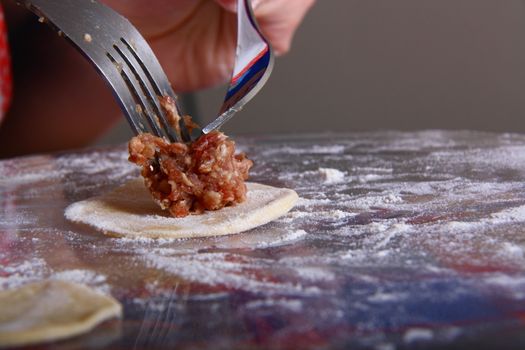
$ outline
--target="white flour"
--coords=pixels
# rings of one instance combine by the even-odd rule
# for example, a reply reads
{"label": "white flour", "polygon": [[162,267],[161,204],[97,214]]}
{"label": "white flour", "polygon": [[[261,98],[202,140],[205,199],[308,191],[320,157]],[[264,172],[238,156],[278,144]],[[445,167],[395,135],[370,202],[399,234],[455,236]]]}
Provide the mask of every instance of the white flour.
{"label": "white flour", "polygon": [[318,171],[319,174],[324,183],[327,184],[339,183],[345,181],[345,173],[337,169],[327,168],[319,168]]}
{"label": "white flour", "polygon": [[52,279],[62,280],[74,283],[87,285],[105,294],[110,294],[111,287],[107,283],[106,276],[102,275],[90,270],[72,269],[74,270],[66,270],[53,273],[50,277]]}
{"label": "white flour", "polygon": [[422,341],[427,341],[427,342],[433,339],[434,335],[433,331],[429,329],[419,328],[411,328],[406,331],[403,337],[403,341],[406,343],[410,343]]}
{"label": "white flour", "polygon": [[304,237],[307,233],[307,232],[303,230],[299,230],[297,231],[287,232],[281,236],[271,241],[263,241],[256,244],[255,247],[259,248],[263,248],[280,246],[286,244],[290,244],[299,240]]}
{"label": "white flour", "polygon": [[[216,304],[240,291],[244,299],[237,301],[239,317],[278,310],[286,315],[300,313],[301,319],[320,327],[336,320],[366,333],[380,332],[384,329],[402,329],[401,342],[409,345],[456,338],[466,331],[461,327],[430,329],[425,322],[433,317],[425,307],[430,302],[443,307],[443,314],[458,324],[478,319],[461,319],[454,311],[470,300],[488,302],[502,300],[510,305],[520,305],[525,296],[525,138],[519,135],[480,134],[473,138],[462,132],[427,131],[419,133],[384,132],[314,140],[314,144],[285,140],[278,144],[259,140],[243,145],[243,150],[254,155],[255,166],[252,180],[296,189],[301,198],[292,212],[274,222],[241,235],[188,240],[124,239],[105,238],[87,229],[68,224],[63,220],[62,211],[67,204],[109,190],[137,171],[128,163],[122,151],[88,153],[58,157],[52,171],[41,158],[22,171],[12,163],[0,162],[0,173],[21,173],[20,181],[5,176],[0,182],[4,213],[0,218],[0,228],[9,233],[0,237],[0,260],[12,253],[16,258],[0,267],[0,289],[10,288],[42,278],[57,278],[77,281],[108,292],[114,274],[133,277],[137,270],[136,289],[144,293],[132,297],[133,303],[154,313],[170,309],[163,298],[173,286],[162,282],[175,280],[191,290],[185,302]],[[48,265],[42,252],[50,251],[62,237],[65,247],[83,262],[55,270]],[[393,350],[396,346],[380,336],[366,344],[369,348]],[[30,186],[43,179],[51,180],[42,188]],[[104,261],[95,268],[87,267],[98,258]],[[177,312],[185,312],[183,302]],[[152,279],[142,280],[145,273]]]}
{"label": "white flour", "polygon": [[54,272],[48,266],[44,259],[35,258],[16,264],[10,264],[0,268],[0,274],[6,277],[0,277],[0,290],[13,289],[29,283],[36,282],[47,279],[53,279],[62,280],[74,283],[87,285],[105,294],[110,294],[110,286],[107,284],[105,276],[90,270],[73,269]]}
{"label": "white flour", "polygon": [[264,292],[269,295],[274,294],[284,295],[288,294],[295,295],[318,295],[322,292],[317,287],[286,282],[280,283],[278,282],[262,281],[256,275],[248,272],[252,271],[263,270],[265,266],[272,262],[259,259],[248,259],[242,256],[237,256],[225,253],[206,253],[182,255],[172,255],[173,251],[169,249],[165,251],[162,249],[158,249],[152,252],[146,251],[142,256],[142,258],[148,266],[174,274],[190,281],[211,285],[220,285],[230,288],[254,292]]}
{"label": "white flour", "polygon": [[337,145],[325,146],[313,145],[313,146],[301,148],[291,147],[285,147],[281,149],[267,150],[263,153],[268,156],[278,153],[285,153],[294,155],[315,154],[342,154],[345,149],[345,145]]}
{"label": "white flour", "polygon": [[264,300],[259,300],[250,302],[245,305],[246,308],[251,309],[257,309],[266,307],[275,308],[273,307],[283,308],[287,309],[293,312],[302,312],[303,303],[299,300],[274,299],[266,299]]}
{"label": "white flour", "polygon": [[0,290],[10,289],[18,287],[24,284],[37,281],[43,278],[48,272],[48,268],[45,260],[37,258],[33,258],[25,261],[0,267],[1,276],[0,279]]}

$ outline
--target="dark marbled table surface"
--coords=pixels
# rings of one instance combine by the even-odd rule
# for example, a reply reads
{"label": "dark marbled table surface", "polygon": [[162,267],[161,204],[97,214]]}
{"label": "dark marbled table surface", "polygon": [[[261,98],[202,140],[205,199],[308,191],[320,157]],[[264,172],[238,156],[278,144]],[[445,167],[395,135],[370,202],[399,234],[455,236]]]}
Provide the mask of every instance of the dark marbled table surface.
{"label": "dark marbled table surface", "polygon": [[66,205],[104,192],[138,175],[135,167],[127,162],[124,147],[20,158],[0,162],[0,289],[13,288],[32,281],[55,278],[83,283],[114,296],[124,304],[124,319],[106,322],[86,335],[38,347],[42,349],[132,349],[331,349],[368,348],[382,350],[432,348],[525,348],[525,135],[464,132],[427,131],[414,133],[384,132],[345,134],[260,136],[237,138],[238,146],[256,162],[251,181],[294,188],[301,198],[295,209],[277,221],[242,234],[204,239],[176,240],[133,240],[106,237],[93,230],[67,222],[62,215]]}

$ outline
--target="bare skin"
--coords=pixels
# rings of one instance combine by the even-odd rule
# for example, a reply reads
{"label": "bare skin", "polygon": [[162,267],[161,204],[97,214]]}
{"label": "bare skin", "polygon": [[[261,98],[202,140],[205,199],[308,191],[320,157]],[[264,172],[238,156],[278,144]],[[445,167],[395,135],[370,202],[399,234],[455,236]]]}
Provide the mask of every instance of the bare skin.
{"label": "bare skin", "polygon": [[[13,7],[10,1],[3,1],[10,30],[14,64],[15,86],[15,95],[12,107],[0,128],[0,158],[37,152],[46,152],[85,146],[113,125],[121,116],[117,105],[104,83],[78,53],[49,30],[40,26],[25,10]],[[225,82],[231,73],[233,64],[236,35],[235,0],[105,0],[104,2],[130,19],[148,40],[165,70],[176,92],[185,92],[213,86]],[[289,50],[294,33],[305,15],[315,0],[253,0],[254,11],[262,30],[269,39],[278,54],[284,54]]]}

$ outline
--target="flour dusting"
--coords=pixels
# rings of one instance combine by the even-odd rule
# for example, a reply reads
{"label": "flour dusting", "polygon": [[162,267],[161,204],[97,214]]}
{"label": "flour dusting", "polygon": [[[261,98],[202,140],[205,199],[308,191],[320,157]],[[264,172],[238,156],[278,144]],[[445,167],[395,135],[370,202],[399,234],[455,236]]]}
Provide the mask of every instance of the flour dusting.
{"label": "flour dusting", "polygon": [[429,329],[419,328],[411,328],[413,329],[408,329],[405,333],[403,337],[404,342],[407,343],[411,343],[421,341],[431,341],[434,335],[433,331]]}
{"label": "flour dusting", "polygon": [[[377,132],[361,134],[242,138],[237,142],[255,163],[250,181],[294,189],[301,197],[291,212],[268,224],[238,235],[189,239],[109,238],[87,227],[68,223],[63,217],[64,208],[74,202],[104,194],[136,176],[136,169],[127,162],[124,148],[101,150],[0,162],[0,205],[0,290],[47,278],[70,280],[115,293],[127,306],[126,317],[144,325],[145,345],[175,346],[199,333],[221,341],[223,333],[232,336],[225,347],[253,338],[253,329],[266,331],[258,334],[261,347],[279,346],[315,338],[320,349],[349,344],[364,348],[387,350],[431,344],[453,344],[458,339],[477,339],[479,329],[494,331],[492,319],[502,326],[513,323],[525,298],[525,135],[464,132],[425,131],[421,132]],[[173,322],[167,327],[154,328],[165,320]],[[175,324],[178,332],[163,332]]]}
{"label": "flour dusting", "polygon": [[75,269],[59,271],[54,272],[42,258],[33,258],[17,264],[9,264],[0,268],[0,290],[4,290],[17,288],[29,283],[50,279],[55,279],[80,284],[87,285],[105,294],[110,294],[111,289],[106,280],[105,276],[89,270],[85,270]]}
{"label": "flour dusting", "polygon": [[94,271],[77,269],[73,269],[71,270],[66,270],[53,273],[50,277],[52,279],[61,280],[70,282],[74,283],[87,285],[105,294],[110,294],[111,289],[107,282],[106,276],[95,273]]}
{"label": "flour dusting", "polygon": [[35,282],[43,278],[47,274],[49,270],[45,260],[38,258],[33,258],[26,260],[19,263],[9,264],[0,267],[0,290],[12,289],[28,283]]}
{"label": "flour dusting", "polygon": [[284,244],[289,244],[294,242],[302,238],[308,234],[306,231],[302,230],[298,230],[296,231],[286,232],[286,233],[276,239],[274,239],[271,241],[263,241],[256,244],[256,247],[261,248],[280,246]]}
{"label": "flour dusting", "polygon": [[326,184],[330,184],[343,182],[345,179],[345,173],[337,169],[327,168],[319,168],[318,172],[319,172],[321,178],[324,182]]}

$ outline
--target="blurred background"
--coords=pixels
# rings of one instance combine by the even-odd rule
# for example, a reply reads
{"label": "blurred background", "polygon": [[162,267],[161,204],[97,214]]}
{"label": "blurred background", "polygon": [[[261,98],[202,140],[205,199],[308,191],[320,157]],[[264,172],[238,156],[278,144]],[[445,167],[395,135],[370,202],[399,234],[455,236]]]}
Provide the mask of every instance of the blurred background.
{"label": "blurred background", "polygon": [[[329,131],[356,131],[376,129],[468,129],[519,132],[525,132],[525,7],[522,0],[395,0],[318,0],[297,34],[291,52],[277,60],[273,74],[259,95],[240,113],[226,125],[225,130],[232,134],[275,133]],[[184,96],[187,112],[197,117],[203,124],[215,117],[224,93],[223,87]],[[125,142],[132,136],[123,118],[116,127],[95,143],[102,144]]]}

